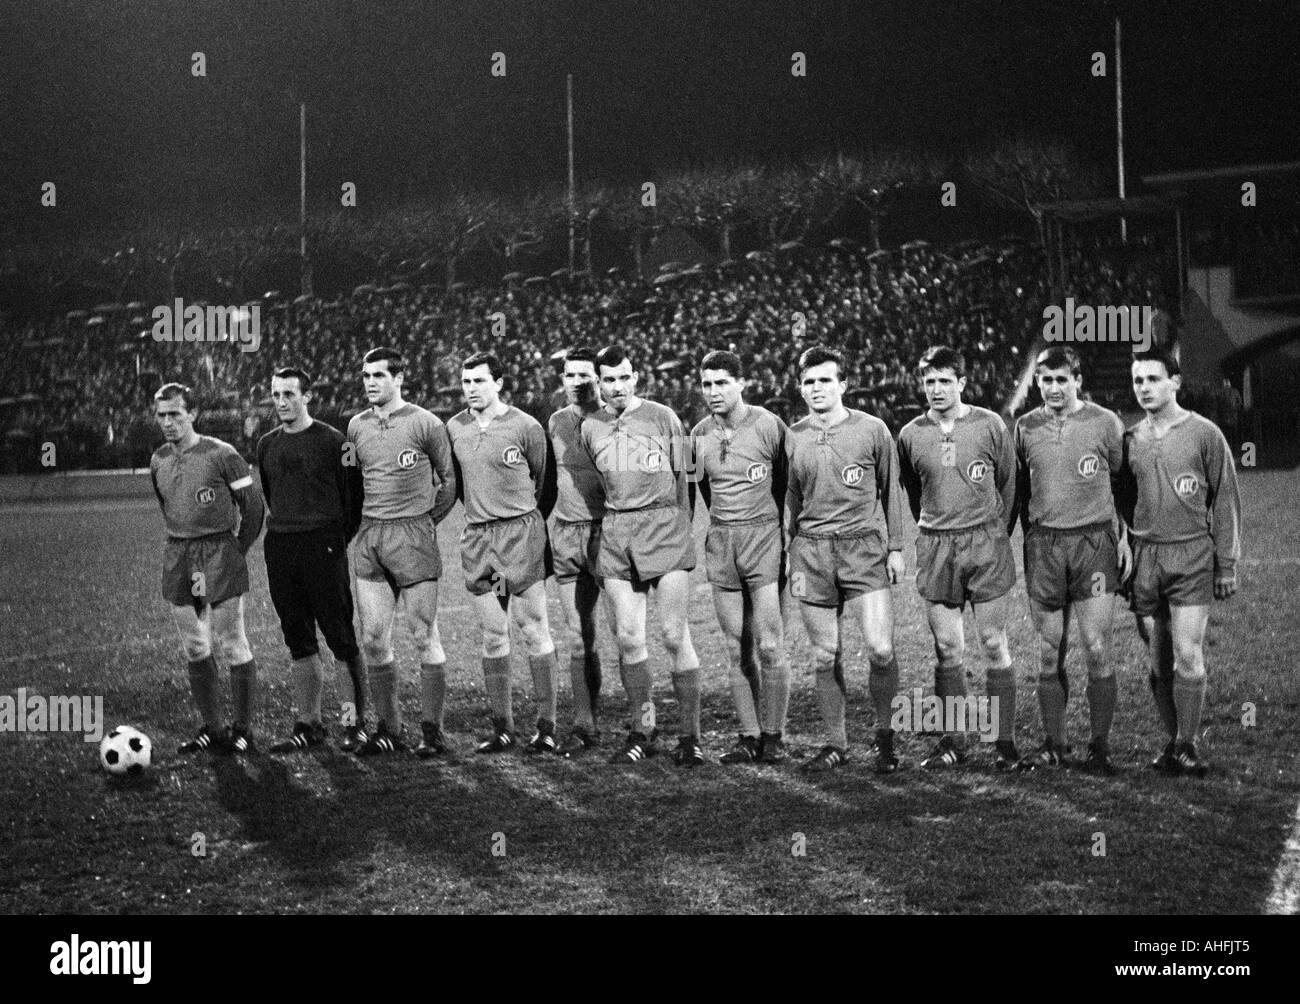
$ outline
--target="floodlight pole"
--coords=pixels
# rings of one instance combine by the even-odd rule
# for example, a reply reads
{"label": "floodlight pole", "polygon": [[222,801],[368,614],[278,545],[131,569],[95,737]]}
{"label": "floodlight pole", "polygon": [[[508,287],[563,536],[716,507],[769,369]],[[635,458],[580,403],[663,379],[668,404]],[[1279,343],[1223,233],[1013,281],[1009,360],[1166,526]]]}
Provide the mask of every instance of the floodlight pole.
{"label": "floodlight pole", "polygon": [[300,250],[301,272],[301,294],[312,296],[312,275],[307,250],[306,180],[307,176],[306,115],[306,105],[304,101],[300,105]]}
{"label": "floodlight pole", "polygon": [[568,233],[569,237],[568,248],[568,268],[571,276],[575,268],[575,193],[573,121],[573,78],[571,73],[566,76],[567,134],[568,180]]}
{"label": "floodlight pole", "polygon": [[[1115,20],[1115,59],[1117,144],[1118,186],[1119,199],[1124,200],[1126,196],[1125,174],[1123,144],[1122,83],[1121,52],[1121,23],[1118,14]],[[1127,245],[1127,224],[1125,216],[1121,213],[1120,217],[1122,242]]]}

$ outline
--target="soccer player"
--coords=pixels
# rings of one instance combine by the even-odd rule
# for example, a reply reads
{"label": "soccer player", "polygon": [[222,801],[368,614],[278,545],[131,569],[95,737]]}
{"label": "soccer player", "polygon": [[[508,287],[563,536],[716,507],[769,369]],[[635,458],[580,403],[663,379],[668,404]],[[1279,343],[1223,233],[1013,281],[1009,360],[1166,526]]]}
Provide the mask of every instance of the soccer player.
{"label": "soccer player", "polygon": [[1126,431],[1124,438],[1124,481],[1120,502],[1121,513],[1135,538],[1132,604],[1148,640],[1151,664],[1150,682],[1157,708],[1169,740],[1151,766],[1166,773],[1203,776],[1207,770],[1195,747],[1206,691],[1204,637],[1212,600],[1227,600],[1237,591],[1236,564],[1240,557],[1240,500],[1231,450],[1223,434],[1213,422],[1180,406],[1176,397],[1181,381],[1179,363],[1168,350],[1157,348],[1135,354],[1131,367],[1134,390],[1145,417]]}
{"label": "soccer player", "polygon": [[[265,510],[246,463],[232,446],[216,438],[198,434],[193,427],[198,411],[193,389],[178,383],[166,383],[154,395],[156,417],[166,441],[150,458],[151,480],[162,510],[168,538],[163,554],[162,593],[170,605],[187,659],[191,692],[203,723],[195,738],[181,745],[179,752],[256,753],[251,729],[257,668],[246,637],[242,596],[250,589],[245,555],[261,531]],[[231,674],[232,724],[224,728],[212,642],[214,638]]]}
{"label": "soccer player", "polygon": [[271,397],[281,424],[257,442],[257,467],[269,513],[264,546],[270,593],[292,661],[292,672],[298,715],[289,738],[271,747],[271,753],[293,753],[322,745],[327,735],[321,717],[326,668],[320,658],[316,630],[318,625],[339,667],[345,667],[353,698],[343,706],[344,752],[354,752],[370,739],[364,728],[364,665],[353,626],[353,605],[346,546],[357,530],[359,468],[344,464],[345,437],[337,429],[310,416],[311,379],[303,369],[284,366],[271,376]]}
{"label": "soccer player", "polygon": [[[946,707],[967,707],[962,612],[967,601],[972,605],[983,651],[988,661],[985,693],[997,708],[996,768],[1009,770],[1021,759],[1014,742],[1015,683],[1006,631],[1008,596],[1017,579],[1007,531],[1015,505],[1015,456],[1011,435],[998,414],[960,400],[966,384],[964,357],[950,347],[936,346],[924,352],[918,367],[929,409],[906,425],[899,435],[900,475],[921,532],[917,544],[917,588],[925,604],[937,657],[935,694]],[[921,765],[925,769],[943,769],[966,759],[964,743],[945,733]]]}
{"label": "soccer player", "polygon": [[462,363],[462,386],[468,406],[447,423],[458,483],[467,521],[461,537],[461,555],[466,587],[472,595],[482,634],[482,665],[492,716],[493,734],[478,745],[478,753],[502,753],[515,745],[510,672],[510,621],[514,621],[527,649],[538,716],[536,731],[524,750],[529,753],[557,753],[555,733],[557,662],[548,621],[545,581],[549,574],[545,514],[539,510],[546,474],[548,445],[544,430],[534,418],[500,400],[504,368],[496,355],[477,351]]}
{"label": "soccer player", "polygon": [[[721,763],[780,762],[785,758],[782,738],[790,695],[790,666],[786,652],[779,592],[783,575],[782,518],[788,480],[788,445],[786,424],[766,409],[745,402],[741,359],[730,351],[711,351],[700,363],[700,386],[711,414],[690,432],[695,478],[703,501],[710,511],[710,524],[705,547],[707,573],[720,626],[728,640],[730,686],[741,727],[735,747],[720,757]],[[756,640],[761,668],[758,674],[745,673],[747,648],[746,617]]]}
{"label": "soccer player", "polygon": [[1021,770],[1060,766],[1067,756],[1066,717],[1069,689],[1065,667],[1071,618],[1077,618],[1088,674],[1087,692],[1092,737],[1082,768],[1111,776],[1116,772],[1109,755],[1109,735],[1117,701],[1117,684],[1109,652],[1115,593],[1129,573],[1132,558],[1126,535],[1116,516],[1111,480],[1118,478],[1122,463],[1123,425],[1117,414],[1081,398],[1081,364],[1073,348],[1053,345],[1040,353],[1035,362],[1036,381],[1044,404],[1018,418],[1012,435],[1017,462],[1017,508],[1024,533],[1025,580],[1033,622],[1040,637],[1037,694],[1046,738],[1041,748],[1018,761]]}
{"label": "soccer player", "polygon": [[700,663],[690,639],[687,615],[689,604],[689,572],[695,565],[683,427],[675,414],[666,406],[636,397],[637,374],[625,349],[612,344],[599,351],[596,361],[604,407],[583,421],[578,435],[604,482],[606,505],[596,570],[613,605],[622,677],[633,721],[623,749],[614,755],[611,762],[637,762],[654,753],[657,733],[646,639],[647,594],[653,591],[660,611],[663,642],[673,665],[672,682],[681,717],[675,763],[690,768],[705,763],[700,742]]}
{"label": "soccer player", "polygon": [[810,413],[792,426],[789,486],[791,596],[798,599],[812,654],[818,699],[829,742],[801,768],[812,773],[832,770],[848,760],[845,680],[839,659],[841,614],[860,622],[870,663],[869,688],[876,715],[876,771],[891,774],[900,764],[893,745],[892,703],[899,686],[899,669],[894,651],[891,586],[903,576],[903,504],[895,445],[886,425],[878,418],[844,406],[842,399],[847,387],[843,359],[837,350],[813,345],[799,357],[800,390]]}
{"label": "soccer player", "polygon": [[547,427],[556,469],[556,497],[550,534],[555,578],[559,587],[561,607],[568,629],[580,639],[581,649],[570,653],[570,676],[573,699],[573,725],[559,752],[571,758],[600,745],[598,705],[603,674],[597,649],[596,610],[603,591],[595,571],[605,507],[604,483],[578,436],[583,423],[600,408],[594,350],[579,345],[565,353],[562,380],[565,405],[551,414]]}
{"label": "soccer player", "polygon": [[444,753],[443,722],[446,688],[445,658],[436,619],[441,560],[435,530],[458,496],[450,445],[445,425],[433,414],[402,399],[405,362],[397,350],[383,347],[369,350],[363,358],[362,382],[371,407],[351,418],[346,436],[362,475],[363,495],[361,526],[351,544],[364,653],[377,721],[376,732],[357,750],[360,755],[382,755],[405,751],[398,694],[398,679],[391,638],[397,598],[404,595],[421,660],[422,741],[416,751],[422,758]]}

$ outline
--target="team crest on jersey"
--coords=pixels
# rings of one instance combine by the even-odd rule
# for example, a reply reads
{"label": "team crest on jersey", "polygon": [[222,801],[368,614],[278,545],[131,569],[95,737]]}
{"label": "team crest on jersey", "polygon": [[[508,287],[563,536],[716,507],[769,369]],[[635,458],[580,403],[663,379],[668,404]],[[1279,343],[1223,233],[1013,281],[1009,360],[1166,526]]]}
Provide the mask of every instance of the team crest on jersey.
{"label": "team crest on jersey", "polygon": [[1178,476],[1175,480],[1174,484],[1175,492],[1180,496],[1184,497],[1196,494],[1200,488],[1200,482],[1198,477],[1193,473],[1185,473]]}
{"label": "team crest on jersey", "polygon": [[989,471],[989,466],[985,460],[974,460],[968,466],[966,472],[969,480],[975,483],[981,483]]}
{"label": "team crest on jersey", "polygon": [[851,464],[842,469],[841,475],[842,482],[849,487],[857,487],[861,482],[864,475],[864,470],[862,466],[858,464]]}
{"label": "team crest on jersey", "polygon": [[658,473],[663,469],[664,463],[664,454],[661,450],[653,449],[646,452],[642,459],[642,470],[648,473]]}
{"label": "team crest on jersey", "polygon": [[503,450],[502,457],[502,462],[509,466],[515,466],[521,463],[523,459],[522,451],[516,446],[508,446]]}
{"label": "team crest on jersey", "polygon": [[1090,453],[1082,456],[1079,460],[1077,467],[1078,473],[1085,478],[1091,478],[1096,475],[1100,467],[1100,460],[1097,455]]}
{"label": "team crest on jersey", "polygon": [[213,488],[207,486],[198,489],[195,493],[195,499],[198,504],[203,505],[210,505],[215,502],[216,494]]}
{"label": "team crest on jersey", "polygon": [[397,459],[398,466],[405,471],[415,467],[419,457],[418,451],[408,449],[402,451],[399,455]]}
{"label": "team crest on jersey", "polygon": [[768,466],[764,463],[759,462],[749,465],[747,472],[747,478],[752,483],[757,483],[766,479],[768,475]]}

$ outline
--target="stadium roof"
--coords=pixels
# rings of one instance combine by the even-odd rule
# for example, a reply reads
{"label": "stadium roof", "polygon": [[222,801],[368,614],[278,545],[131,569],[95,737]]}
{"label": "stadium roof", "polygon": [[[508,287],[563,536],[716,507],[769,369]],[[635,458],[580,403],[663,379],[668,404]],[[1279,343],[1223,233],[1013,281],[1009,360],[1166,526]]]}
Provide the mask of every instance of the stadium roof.
{"label": "stadium roof", "polygon": [[1251,182],[1255,186],[1258,212],[1294,215],[1300,208],[1300,160],[1177,172],[1144,176],[1143,181],[1148,187],[1177,200],[1180,204],[1201,214],[1240,217],[1244,183]]}
{"label": "stadium roof", "polygon": [[1242,165],[1220,168],[1145,175],[1141,178],[1145,185],[1157,188],[1179,187],[1183,188],[1206,182],[1218,182],[1231,179],[1246,179],[1265,174],[1300,174],[1300,160],[1269,164]]}
{"label": "stadium roof", "polygon": [[1176,210],[1177,204],[1167,196],[1158,195],[1126,198],[1104,198],[1073,200],[1036,204],[1035,208],[1047,215],[1071,222],[1082,222],[1124,216],[1169,214]]}

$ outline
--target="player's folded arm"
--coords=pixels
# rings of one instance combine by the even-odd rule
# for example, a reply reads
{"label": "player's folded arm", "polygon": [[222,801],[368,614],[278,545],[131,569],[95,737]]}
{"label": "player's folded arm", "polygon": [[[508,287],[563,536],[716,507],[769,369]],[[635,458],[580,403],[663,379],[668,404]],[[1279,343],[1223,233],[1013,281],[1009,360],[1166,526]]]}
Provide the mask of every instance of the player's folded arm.
{"label": "player's folded arm", "polygon": [[463,502],[463,487],[457,463],[446,428],[440,425],[429,438],[427,445],[435,476],[435,503],[431,514],[435,524],[440,523],[451,510],[458,499]]}
{"label": "player's folded arm", "polygon": [[231,495],[240,514],[239,527],[236,539],[241,552],[246,555],[261,532],[265,516],[265,506],[261,496],[254,486],[252,478],[248,475],[230,484]]}

